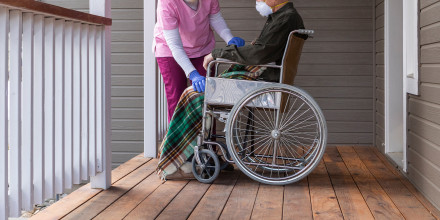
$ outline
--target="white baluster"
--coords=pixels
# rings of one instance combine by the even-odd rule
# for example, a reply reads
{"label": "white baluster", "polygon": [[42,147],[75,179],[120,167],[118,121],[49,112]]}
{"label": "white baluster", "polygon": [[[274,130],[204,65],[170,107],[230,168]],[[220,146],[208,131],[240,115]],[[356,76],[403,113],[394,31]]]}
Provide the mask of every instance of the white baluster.
{"label": "white baluster", "polygon": [[72,129],[72,112],[73,106],[72,102],[73,82],[72,74],[73,68],[73,58],[72,56],[73,52],[72,48],[73,44],[73,33],[72,35],[73,22],[69,21],[65,23],[65,95],[64,99],[65,103],[64,107],[65,115],[64,120],[65,118],[65,188],[72,188],[73,156],[72,139],[73,130]]}
{"label": "white baluster", "polygon": [[73,184],[80,184],[81,180],[81,131],[81,53],[81,23],[74,23],[73,32],[73,147],[74,151],[73,156]]}
{"label": "white baluster", "polygon": [[88,98],[89,94],[88,89],[88,64],[89,66],[88,58],[89,54],[88,53],[88,37],[89,25],[83,23],[81,29],[81,104],[81,127],[82,125],[81,134],[82,161],[81,168],[81,174],[83,180],[88,180],[89,172],[89,145],[88,141],[89,137],[88,128],[89,115],[88,108]]}
{"label": "white baluster", "polygon": [[102,103],[103,99],[102,98],[103,93],[102,93],[103,65],[102,58],[103,60],[103,34],[104,28],[101,26],[97,27],[96,44],[96,137],[97,159],[96,164],[97,172],[102,172],[103,170],[102,164],[103,154],[102,137],[103,132]]}
{"label": "white baluster", "polygon": [[44,200],[44,107],[43,103],[44,93],[44,32],[44,15],[34,15],[34,57],[33,55],[34,62],[34,78],[33,97],[34,101],[33,106],[33,156],[34,199],[34,204],[42,204]]}
{"label": "white baluster", "polygon": [[66,21],[60,19],[55,21],[55,193],[59,194],[63,193],[64,179],[64,22]]}
{"label": "white baluster", "polygon": [[90,25],[89,28],[89,168],[90,176],[96,176],[96,164],[95,166],[96,158],[96,100],[96,95],[95,97],[96,90],[95,86],[96,76],[96,30],[95,25]]}
{"label": "white baluster", "polygon": [[8,59],[9,55],[8,51],[9,19],[9,9],[0,6],[0,49],[0,72],[0,162],[0,185],[0,219],[7,219],[9,215],[8,200],[8,79],[9,75],[8,68]]}
{"label": "white baluster", "polygon": [[45,87],[44,94],[44,136],[45,134],[44,143],[44,148],[45,188],[44,192],[45,194],[45,198],[53,198],[54,194],[55,180],[54,176],[55,174],[54,142],[54,22],[54,18],[45,18],[44,55],[44,89]]}
{"label": "white baluster", "polygon": [[33,20],[33,13],[23,13],[23,20],[23,65],[22,69],[23,73],[22,79],[23,91],[22,97],[23,99],[22,103],[23,107],[22,120],[22,205],[24,210],[33,210],[33,183],[33,174],[32,170],[33,162],[33,135],[32,137],[33,121],[32,113],[33,105],[33,97],[32,93],[33,89]]}
{"label": "white baluster", "polygon": [[22,12],[17,10],[10,10],[10,76],[9,78],[10,82],[10,139],[10,185],[9,183],[10,191],[10,217],[18,217],[21,213],[21,171],[22,173],[21,164],[21,146],[22,148],[21,137],[22,132],[21,129],[21,88],[22,66]]}

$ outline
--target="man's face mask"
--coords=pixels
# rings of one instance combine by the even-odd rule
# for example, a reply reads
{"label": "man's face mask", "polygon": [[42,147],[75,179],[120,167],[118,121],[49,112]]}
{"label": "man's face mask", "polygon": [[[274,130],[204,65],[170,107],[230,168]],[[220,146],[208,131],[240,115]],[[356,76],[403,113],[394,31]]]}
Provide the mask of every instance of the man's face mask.
{"label": "man's face mask", "polygon": [[271,14],[273,13],[272,8],[265,3],[267,2],[256,1],[256,9],[263,17],[267,17]]}

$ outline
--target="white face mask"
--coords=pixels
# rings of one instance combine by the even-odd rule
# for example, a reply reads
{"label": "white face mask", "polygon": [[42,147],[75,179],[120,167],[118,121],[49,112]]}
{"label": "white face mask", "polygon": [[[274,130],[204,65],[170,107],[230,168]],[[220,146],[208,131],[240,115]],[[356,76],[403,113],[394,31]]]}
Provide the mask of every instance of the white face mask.
{"label": "white face mask", "polygon": [[267,17],[271,14],[273,13],[272,8],[265,3],[266,2],[256,1],[256,9],[263,17]]}

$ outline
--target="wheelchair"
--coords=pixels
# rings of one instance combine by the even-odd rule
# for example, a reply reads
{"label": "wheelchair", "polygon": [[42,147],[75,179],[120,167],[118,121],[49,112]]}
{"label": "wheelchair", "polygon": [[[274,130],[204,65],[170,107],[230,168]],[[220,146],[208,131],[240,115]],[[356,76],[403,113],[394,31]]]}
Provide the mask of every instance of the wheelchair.
{"label": "wheelchair", "polygon": [[[254,180],[264,184],[279,185],[284,185],[296,182],[307,176],[319,163],[325,151],[327,140],[327,127],[325,118],[320,108],[312,96],[302,89],[292,85],[296,75],[301,53],[305,40],[313,35],[314,31],[301,29],[290,33],[283,57],[281,65],[266,64],[256,66],[279,69],[280,73],[279,83],[220,78],[211,76],[213,71],[217,77],[220,64],[240,64],[229,60],[219,59],[212,61],[209,65],[206,81],[202,129],[197,138],[197,145],[194,149],[194,156],[192,160],[192,170],[196,179],[203,183],[211,183],[218,177],[220,170],[233,163],[245,174]],[[217,135],[215,131],[215,120],[225,124],[224,135]]]}

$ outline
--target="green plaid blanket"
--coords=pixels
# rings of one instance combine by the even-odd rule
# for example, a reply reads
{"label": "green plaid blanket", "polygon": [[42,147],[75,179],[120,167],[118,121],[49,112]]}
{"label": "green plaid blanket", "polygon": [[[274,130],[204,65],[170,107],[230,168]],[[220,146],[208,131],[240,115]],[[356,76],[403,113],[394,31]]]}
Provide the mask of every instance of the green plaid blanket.
{"label": "green plaid blanket", "polygon": [[[194,91],[192,87],[188,87],[183,93],[180,98],[170,123],[168,131],[159,149],[159,161],[157,169],[158,174],[164,181],[167,175],[173,174],[175,172],[181,167],[194,152],[194,147],[197,145],[196,140],[202,126],[204,93],[198,93]],[[260,75],[263,70],[257,67],[234,65],[217,77],[226,78],[248,80],[255,80]]]}

